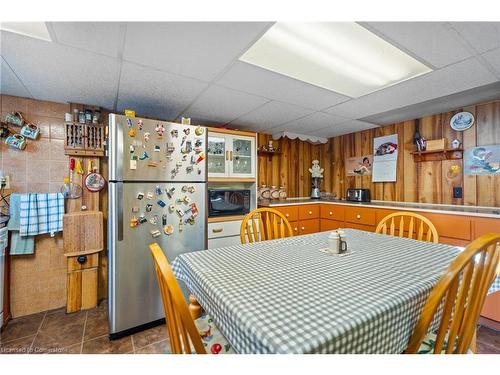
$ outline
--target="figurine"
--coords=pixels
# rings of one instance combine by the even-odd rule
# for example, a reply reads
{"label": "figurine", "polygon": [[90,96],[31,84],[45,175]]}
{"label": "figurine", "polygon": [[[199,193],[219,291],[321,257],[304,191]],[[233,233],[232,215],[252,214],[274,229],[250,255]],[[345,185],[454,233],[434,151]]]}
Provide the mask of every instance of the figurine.
{"label": "figurine", "polygon": [[319,162],[318,160],[313,160],[312,163],[312,168],[309,168],[309,171],[314,179],[315,177],[319,178],[323,178],[322,172],[323,174],[324,169],[320,167]]}

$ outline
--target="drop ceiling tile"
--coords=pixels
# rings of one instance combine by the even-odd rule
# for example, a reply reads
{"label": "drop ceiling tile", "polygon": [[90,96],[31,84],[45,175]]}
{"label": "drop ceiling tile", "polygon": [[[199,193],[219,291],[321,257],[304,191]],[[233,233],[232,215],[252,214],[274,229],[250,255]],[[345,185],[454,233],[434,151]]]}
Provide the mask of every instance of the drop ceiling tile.
{"label": "drop ceiling tile", "polygon": [[199,120],[212,121],[222,123],[228,123],[252,111],[269,101],[261,97],[228,89],[214,85],[212,85],[198,97],[194,103],[184,112],[183,116]]}
{"label": "drop ceiling tile", "polygon": [[452,94],[496,82],[497,78],[484,66],[476,59],[476,58],[472,58],[446,67],[401,83],[348,102],[337,105],[326,110],[326,112],[355,119],[358,119],[391,110]]}
{"label": "drop ceiling tile", "polygon": [[474,55],[460,37],[455,30],[445,23],[441,22],[362,22],[360,24],[389,42],[418,59],[425,63],[426,62],[437,68],[445,66],[449,64],[464,60]]}
{"label": "drop ceiling tile", "polygon": [[14,96],[27,97],[31,97],[31,95],[22,84],[8,65],[3,58],[0,58],[1,65],[0,70],[0,93]]}
{"label": "drop ceiling tile", "polygon": [[242,62],[237,62],[218,80],[217,84],[222,86],[239,90],[259,95],[272,99],[297,105],[315,110],[319,110],[346,101],[349,97],[282,75],[277,73]]}
{"label": "drop ceiling tile", "polygon": [[304,117],[281,125],[272,129],[273,132],[278,131],[295,131],[300,133],[309,134],[317,130],[324,128],[328,126],[332,126],[346,121],[347,119],[343,117],[328,114],[320,112],[316,112],[312,114]]}
{"label": "drop ceiling tile", "polygon": [[188,106],[208,85],[207,83],[197,80],[167,73],[154,69],[145,67],[130,63],[124,62],[122,67],[119,88],[117,110],[122,111],[126,108],[131,108],[135,109],[138,115],[142,116],[167,120],[174,120],[178,114]]}
{"label": "drop ceiling tile", "polygon": [[1,32],[2,54],[6,60],[27,88],[32,94],[33,98],[59,102],[70,102],[83,103],[111,108],[114,106],[118,82],[119,62],[115,59],[91,53],[54,43],[30,38],[7,32]]}
{"label": "drop ceiling tile", "polygon": [[451,25],[478,53],[481,53],[500,47],[500,22],[451,22]]}
{"label": "drop ceiling tile", "polygon": [[314,112],[308,109],[285,103],[275,101],[271,101],[239,118],[233,121],[232,124],[236,124],[247,127],[252,125],[254,129],[268,129],[305,116]]}
{"label": "drop ceiling tile", "polygon": [[122,33],[120,23],[116,22],[50,22],[49,24],[53,29],[57,42],[63,44],[106,55],[112,57],[118,57],[118,53],[123,41]]}
{"label": "drop ceiling tile", "polygon": [[271,23],[263,22],[158,22],[138,23],[132,22],[127,24],[127,31],[123,58],[129,61],[156,68],[173,73],[192,77],[207,81],[211,81],[226,67],[267,30]]}
{"label": "drop ceiling tile", "polygon": [[500,79],[500,48],[497,49],[489,52],[488,52],[482,55],[482,56],[490,65],[495,71],[498,79]]}
{"label": "drop ceiling tile", "polygon": [[328,138],[351,133],[361,131],[378,127],[378,125],[371,123],[366,122],[357,120],[349,120],[349,121],[339,124],[320,129],[311,134],[314,135]]}

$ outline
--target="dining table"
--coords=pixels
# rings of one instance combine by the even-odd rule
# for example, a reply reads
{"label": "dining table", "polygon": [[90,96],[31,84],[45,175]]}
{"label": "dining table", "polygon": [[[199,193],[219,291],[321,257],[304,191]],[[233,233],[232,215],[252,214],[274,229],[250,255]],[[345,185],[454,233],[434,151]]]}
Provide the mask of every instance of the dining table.
{"label": "dining table", "polygon": [[[174,274],[184,283],[203,309],[209,315],[237,353],[403,353],[430,292],[452,261],[464,248],[385,235],[352,229],[344,229],[348,252],[341,254],[326,253],[330,231],[260,242],[237,245],[188,253],[178,256],[172,263]],[[500,290],[500,281],[496,280],[490,292]]]}

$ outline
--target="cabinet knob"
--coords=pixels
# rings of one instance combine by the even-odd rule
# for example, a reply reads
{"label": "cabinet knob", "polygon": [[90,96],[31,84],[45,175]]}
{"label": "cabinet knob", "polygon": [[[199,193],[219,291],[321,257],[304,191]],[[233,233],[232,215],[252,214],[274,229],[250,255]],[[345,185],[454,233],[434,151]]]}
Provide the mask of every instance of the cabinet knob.
{"label": "cabinet knob", "polygon": [[289,216],[288,212],[287,214],[284,215],[288,218]]}
{"label": "cabinet knob", "polygon": [[305,230],[305,227],[301,227],[301,230]]}
{"label": "cabinet knob", "polygon": [[294,231],[297,231],[299,229],[296,227],[294,227]]}
{"label": "cabinet knob", "polygon": [[361,217],[360,213],[359,215],[358,213],[356,216],[357,219],[360,219]]}
{"label": "cabinet knob", "polygon": [[215,228],[211,230],[214,232],[212,233],[221,233],[223,230],[223,228]]}
{"label": "cabinet knob", "polygon": [[309,211],[309,215],[312,215],[312,211]]}
{"label": "cabinet knob", "polygon": [[329,213],[330,216],[334,214],[333,213],[331,210]]}
{"label": "cabinet knob", "polygon": [[87,256],[78,256],[77,258],[77,262],[82,265],[87,261]]}

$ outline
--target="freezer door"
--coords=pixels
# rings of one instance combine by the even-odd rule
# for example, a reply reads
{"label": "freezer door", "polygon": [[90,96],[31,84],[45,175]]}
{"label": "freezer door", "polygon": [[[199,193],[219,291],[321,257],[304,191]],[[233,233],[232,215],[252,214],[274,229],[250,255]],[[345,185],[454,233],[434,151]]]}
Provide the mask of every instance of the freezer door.
{"label": "freezer door", "polygon": [[121,115],[111,114],[109,124],[109,151],[110,181],[206,181],[206,148],[207,132],[205,127],[184,125],[174,123],[127,117]]}
{"label": "freezer door", "polygon": [[[164,317],[153,261],[148,245],[153,242],[158,242],[171,263],[179,254],[199,250],[206,249],[206,188],[204,183],[165,183],[161,184],[151,183],[112,183],[110,185],[110,207],[108,240],[110,252],[109,261],[109,307],[110,333],[113,334],[157,320]],[[190,221],[191,216],[195,216],[194,221]],[[194,203],[197,207],[190,206]],[[167,195],[167,190],[171,196]]]}

